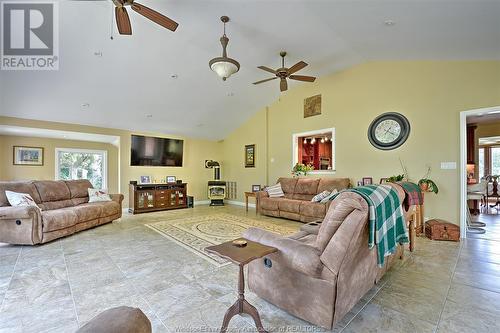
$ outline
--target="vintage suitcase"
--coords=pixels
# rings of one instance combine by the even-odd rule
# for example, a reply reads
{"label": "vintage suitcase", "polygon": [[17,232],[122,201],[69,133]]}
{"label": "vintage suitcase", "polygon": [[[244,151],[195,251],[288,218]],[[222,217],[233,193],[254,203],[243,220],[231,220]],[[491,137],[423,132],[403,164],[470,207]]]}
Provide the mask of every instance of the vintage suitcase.
{"label": "vintage suitcase", "polygon": [[460,228],[456,225],[442,220],[436,219],[426,221],[425,226],[425,232],[426,236],[432,240],[458,241],[460,240]]}

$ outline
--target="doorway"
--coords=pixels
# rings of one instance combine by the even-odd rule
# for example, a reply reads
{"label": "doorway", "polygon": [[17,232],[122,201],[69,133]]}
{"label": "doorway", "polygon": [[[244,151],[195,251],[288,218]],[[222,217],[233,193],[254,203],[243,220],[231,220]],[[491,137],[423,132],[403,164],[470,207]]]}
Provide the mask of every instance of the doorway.
{"label": "doorway", "polygon": [[[471,231],[478,231],[468,225],[467,221],[474,221],[485,222],[484,234],[489,233],[486,237],[500,238],[500,184],[500,139],[500,106],[477,109],[460,112],[460,216],[461,238],[475,237],[479,234]],[[479,214],[468,219],[468,211]],[[475,227],[481,227],[480,223]],[[470,230],[469,236],[466,230]]]}

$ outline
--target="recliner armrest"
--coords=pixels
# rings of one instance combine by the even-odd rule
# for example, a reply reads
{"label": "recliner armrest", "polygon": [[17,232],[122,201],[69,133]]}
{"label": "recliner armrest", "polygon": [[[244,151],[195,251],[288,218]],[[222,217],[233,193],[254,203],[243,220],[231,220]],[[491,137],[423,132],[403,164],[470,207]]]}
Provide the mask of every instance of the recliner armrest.
{"label": "recliner armrest", "polygon": [[123,194],[110,194],[111,199],[121,205],[124,198]]}
{"label": "recliner armrest", "polygon": [[320,276],[323,268],[323,264],[320,259],[320,253],[316,248],[305,244],[299,241],[281,236],[281,235],[257,228],[248,228],[242,236],[249,240],[273,247],[277,248],[278,252],[274,254],[277,258],[274,258],[292,269],[299,271],[309,276],[318,277]]}
{"label": "recliner armrest", "polygon": [[269,197],[268,192],[264,190],[262,191],[260,191],[256,192],[256,199],[258,200],[262,198]]}
{"label": "recliner armrest", "polygon": [[0,220],[5,219],[16,219],[29,218],[33,216],[36,216],[40,214],[40,209],[34,206],[20,206],[16,207],[8,206],[3,206],[5,207],[0,207]]}

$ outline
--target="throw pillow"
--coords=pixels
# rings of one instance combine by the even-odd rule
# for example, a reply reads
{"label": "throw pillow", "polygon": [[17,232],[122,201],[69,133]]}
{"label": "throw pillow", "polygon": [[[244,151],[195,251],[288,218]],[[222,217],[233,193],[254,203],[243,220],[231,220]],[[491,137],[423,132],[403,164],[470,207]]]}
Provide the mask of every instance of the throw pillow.
{"label": "throw pillow", "polygon": [[323,200],[325,198],[330,195],[330,192],[325,190],[325,191],[322,192],[314,196],[311,200],[311,202],[319,202]]}
{"label": "throw pillow", "polygon": [[275,184],[277,185],[270,186],[266,188],[266,190],[271,198],[283,197],[285,196],[280,183]]}
{"label": "throw pillow", "polygon": [[102,190],[90,188],[88,189],[89,199],[89,203],[96,202],[101,202],[112,201],[111,197],[107,194],[105,190]]}
{"label": "throw pillow", "polygon": [[324,198],[319,202],[323,203],[327,203],[328,201],[333,199],[333,197],[339,192],[335,189],[326,197]]}
{"label": "throw pillow", "polygon": [[14,207],[23,206],[32,206],[39,207],[30,195],[26,193],[22,193],[10,191],[6,190],[5,193],[8,201],[10,205]]}

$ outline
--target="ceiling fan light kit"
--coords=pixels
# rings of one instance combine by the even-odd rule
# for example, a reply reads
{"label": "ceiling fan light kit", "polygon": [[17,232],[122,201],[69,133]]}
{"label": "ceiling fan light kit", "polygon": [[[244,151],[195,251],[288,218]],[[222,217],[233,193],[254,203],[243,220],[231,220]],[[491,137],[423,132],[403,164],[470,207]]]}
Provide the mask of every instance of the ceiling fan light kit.
{"label": "ceiling fan light kit", "polygon": [[212,71],[213,71],[224,81],[228,78],[235,73],[239,71],[240,65],[237,61],[227,56],[227,47],[229,39],[226,35],[225,28],[225,24],[230,21],[228,16],[222,16],[221,19],[224,25],[224,31],[223,35],[220,39],[221,44],[223,49],[222,57],[213,58],[213,59],[209,61],[209,65]]}

